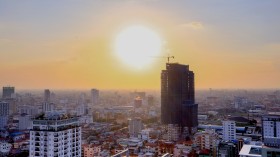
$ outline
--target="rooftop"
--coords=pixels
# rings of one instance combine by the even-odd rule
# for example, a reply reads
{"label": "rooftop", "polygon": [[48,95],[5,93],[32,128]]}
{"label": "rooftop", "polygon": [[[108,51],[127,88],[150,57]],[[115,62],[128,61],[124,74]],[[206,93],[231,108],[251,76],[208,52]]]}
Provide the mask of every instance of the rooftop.
{"label": "rooftop", "polygon": [[243,146],[240,152],[239,151],[239,155],[241,155],[251,157],[261,157],[262,155],[261,156],[261,151],[262,147],[261,146],[251,145],[243,145]]}
{"label": "rooftop", "polygon": [[68,119],[77,118],[77,116],[74,116],[69,114],[65,114],[58,112],[57,112],[53,111],[55,112],[51,112],[43,113],[38,115],[31,119],[36,120],[64,120]]}

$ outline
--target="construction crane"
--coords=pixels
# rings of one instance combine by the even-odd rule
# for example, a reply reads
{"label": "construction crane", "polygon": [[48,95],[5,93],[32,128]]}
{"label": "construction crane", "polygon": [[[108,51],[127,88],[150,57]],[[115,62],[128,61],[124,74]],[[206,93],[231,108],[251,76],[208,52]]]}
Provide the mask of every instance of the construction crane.
{"label": "construction crane", "polygon": [[176,57],[172,56],[171,57],[168,53],[168,56],[152,56],[150,57],[159,58],[167,58],[167,62],[168,64],[171,58],[174,59]]}

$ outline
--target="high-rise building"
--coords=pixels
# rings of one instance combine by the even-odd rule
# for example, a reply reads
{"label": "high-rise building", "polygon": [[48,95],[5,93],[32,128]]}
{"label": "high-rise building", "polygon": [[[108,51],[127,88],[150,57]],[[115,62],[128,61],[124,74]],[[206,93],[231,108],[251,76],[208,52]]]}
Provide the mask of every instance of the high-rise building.
{"label": "high-rise building", "polygon": [[179,124],[168,124],[167,127],[167,140],[170,141],[178,141],[180,136],[181,128],[181,127],[177,125]]}
{"label": "high-rise building", "polygon": [[193,130],[193,128],[197,128],[198,122],[197,115],[197,104],[195,104],[194,80],[194,72],[189,70],[189,66],[176,63],[166,63],[166,70],[162,70],[161,77],[161,122],[164,124],[177,124],[182,127],[188,127],[189,131]]}
{"label": "high-rise building", "polygon": [[203,149],[207,149],[213,151],[216,147],[217,142],[219,139],[219,137],[217,133],[216,134],[214,130],[207,130],[203,132],[199,132],[194,135],[194,139],[195,139],[194,141],[197,146],[202,150]]}
{"label": "high-rise building", "polygon": [[138,97],[137,96],[134,100],[134,107],[136,108],[140,108],[142,105],[142,98]]}
{"label": "high-rise building", "polygon": [[6,115],[7,116],[3,115],[5,116],[0,116],[0,130],[6,129],[4,128],[7,126],[8,122],[8,116]]}
{"label": "high-rise building", "polygon": [[4,101],[0,101],[0,116],[8,116],[9,114],[9,103]]}
{"label": "high-rise building", "polygon": [[262,129],[263,139],[264,145],[272,147],[280,147],[280,115],[266,115],[262,117]]}
{"label": "high-rise building", "polygon": [[137,137],[139,132],[144,128],[143,124],[141,120],[141,118],[131,118],[133,119],[129,119],[128,122],[128,128],[130,136],[135,137]]}
{"label": "high-rise building", "polygon": [[236,125],[235,121],[223,121],[223,139],[224,141],[228,141],[235,140],[236,138]]}
{"label": "high-rise building", "polygon": [[91,96],[92,104],[96,105],[97,104],[99,103],[99,90],[95,89],[91,89]]}
{"label": "high-rise building", "polygon": [[12,97],[15,92],[15,87],[3,87],[3,91],[2,96],[3,99],[7,99],[12,98]]}
{"label": "high-rise building", "polygon": [[148,107],[154,106],[154,97],[151,95],[150,94],[147,98],[147,103]]}
{"label": "high-rise building", "polygon": [[18,119],[19,123],[18,121],[18,128],[19,130],[23,130],[30,129],[31,127],[31,116],[25,113],[24,113],[20,115]]}
{"label": "high-rise building", "polygon": [[78,117],[61,114],[54,112],[50,112],[52,113],[44,114],[40,115],[33,119],[32,128],[30,132],[30,140],[29,157],[40,157],[45,156],[60,157],[68,156],[77,157],[81,157],[81,126],[80,128]]}
{"label": "high-rise building", "polygon": [[53,103],[45,102],[42,104],[42,108],[43,112],[50,112],[55,110],[55,105]]}
{"label": "high-rise building", "polygon": [[49,89],[45,89],[44,94],[44,101],[46,102],[50,102],[51,98],[51,93]]}

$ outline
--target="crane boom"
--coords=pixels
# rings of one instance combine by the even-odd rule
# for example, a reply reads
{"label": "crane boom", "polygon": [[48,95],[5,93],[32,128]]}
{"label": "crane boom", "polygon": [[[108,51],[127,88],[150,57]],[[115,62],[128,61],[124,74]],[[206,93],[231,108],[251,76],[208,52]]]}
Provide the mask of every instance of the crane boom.
{"label": "crane boom", "polygon": [[171,58],[174,59],[176,57],[172,56],[168,55],[169,56],[152,56],[150,57],[159,58],[167,58],[167,62],[168,64]]}
{"label": "crane boom", "polygon": [[172,59],[176,58],[173,56],[169,56],[168,54],[167,59],[167,63],[169,63],[170,58],[174,58]]}

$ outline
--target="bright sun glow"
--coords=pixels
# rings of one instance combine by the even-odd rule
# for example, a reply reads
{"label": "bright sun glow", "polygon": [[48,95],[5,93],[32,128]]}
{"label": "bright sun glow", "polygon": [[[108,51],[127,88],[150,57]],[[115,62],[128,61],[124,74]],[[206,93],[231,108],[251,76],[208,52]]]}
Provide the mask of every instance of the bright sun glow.
{"label": "bright sun glow", "polygon": [[117,55],[123,62],[130,66],[132,66],[138,68],[142,68],[142,67],[147,65],[152,62],[152,61],[151,57],[159,55],[160,51],[161,51],[162,43],[161,39],[157,33],[150,29],[146,27],[140,26],[132,26],[125,29],[118,34],[116,39],[114,48]]}

